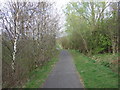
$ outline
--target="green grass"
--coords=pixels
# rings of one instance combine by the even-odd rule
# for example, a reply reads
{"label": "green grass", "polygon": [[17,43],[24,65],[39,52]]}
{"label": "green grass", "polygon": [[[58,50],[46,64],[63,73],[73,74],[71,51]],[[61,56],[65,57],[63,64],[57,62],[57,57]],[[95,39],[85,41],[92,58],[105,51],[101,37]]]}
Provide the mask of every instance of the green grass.
{"label": "green grass", "polygon": [[[115,55],[108,53],[104,53],[106,54],[100,54],[92,55],[90,58],[94,60],[95,63],[103,65],[110,68],[112,70],[117,73],[118,73],[118,64],[117,60],[119,59],[119,53],[116,53]],[[115,63],[115,64],[114,65],[114,63]]]}
{"label": "green grass", "polygon": [[56,56],[55,58],[54,58],[48,62],[46,62],[42,68],[38,68],[31,72],[29,76],[30,78],[30,80],[22,87],[25,88],[38,88],[42,87],[42,85],[45,81],[53,67],[57,61],[58,60]]}
{"label": "green grass", "polygon": [[109,53],[107,54],[100,54],[92,55],[91,58],[99,62],[100,60],[100,62],[103,61],[107,62],[111,62],[115,60],[119,60],[118,59],[119,54],[115,54],[115,55]]}
{"label": "green grass", "polygon": [[84,83],[86,89],[87,88],[118,88],[118,75],[115,73],[111,71],[112,70],[102,65],[94,63],[93,60],[86,56],[76,51],[72,50],[70,52],[72,53],[76,67]]}

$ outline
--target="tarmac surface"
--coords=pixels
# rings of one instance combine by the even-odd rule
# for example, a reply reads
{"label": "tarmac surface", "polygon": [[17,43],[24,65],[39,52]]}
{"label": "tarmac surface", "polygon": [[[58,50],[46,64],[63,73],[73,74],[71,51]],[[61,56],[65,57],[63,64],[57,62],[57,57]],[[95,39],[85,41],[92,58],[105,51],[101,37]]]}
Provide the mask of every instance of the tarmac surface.
{"label": "tarmac surface", "polygon": [[59,60],[56,64],[52,71],[49,75],[46,81],[43,86],[43,88],[83,88],[83,85],[81,84],[79,75],[77,73],[73,60],[71,56],[68,51],[64,50],[62,50],[59,56]]}

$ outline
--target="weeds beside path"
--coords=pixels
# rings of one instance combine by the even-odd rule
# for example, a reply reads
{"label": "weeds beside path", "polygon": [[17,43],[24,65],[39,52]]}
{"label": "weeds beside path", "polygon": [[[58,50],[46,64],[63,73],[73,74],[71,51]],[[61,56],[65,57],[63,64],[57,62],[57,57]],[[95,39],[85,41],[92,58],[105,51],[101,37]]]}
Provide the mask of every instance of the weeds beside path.
{"label": "weeds beside path", "polygon": [[58,59],[59,58],[55,57],[54,58],[44,64],[44,65],[41,69],[40,67],[31,72],[29,76],[30,77],[29,81],[25,84],[26,85],[22,87],[26,88],[38,88],[42,87],[42,85],[45,81],[45,80],[48,76],[53,67],[58,60]]}
{"label": "weeds beside path", "polygon": [[85,88],[118,88],[118,74],[117,74],[113,72],[108,68],[104,66],[99,64],[95,64],[95,63],[91,61],[93,60],[84,55],[76,51],[72,50],[69,51],[72,53],[76,67],[82,78],[85,86]]}

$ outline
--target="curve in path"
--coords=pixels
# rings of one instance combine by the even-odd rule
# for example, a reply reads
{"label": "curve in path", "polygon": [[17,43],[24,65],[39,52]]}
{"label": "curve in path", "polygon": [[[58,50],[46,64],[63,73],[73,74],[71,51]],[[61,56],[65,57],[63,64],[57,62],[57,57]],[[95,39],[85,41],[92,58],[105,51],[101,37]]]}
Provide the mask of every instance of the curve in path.
{"label": "curve in path", "polygon": [[53,71],[51,72],[43,86],[43,88],[83,88],[82,84],[80,83],[80,79],[77,73],[76,74],[76,69],[71,56],[68,52],[69,51],[63,50],[62,50],[59,56],[59,60],[53,69]]}

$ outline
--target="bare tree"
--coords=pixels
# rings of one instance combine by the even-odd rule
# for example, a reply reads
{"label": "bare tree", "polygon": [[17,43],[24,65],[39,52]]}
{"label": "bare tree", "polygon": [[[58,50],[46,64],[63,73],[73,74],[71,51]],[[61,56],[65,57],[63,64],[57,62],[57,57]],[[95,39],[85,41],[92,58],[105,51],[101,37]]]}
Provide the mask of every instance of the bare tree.
{"label": "bare tree", "polygon": [[2,27],[3,36],[2,40],[3,40],[2,44],[4,45],[3,48],[4,52],[3,50],[4,55],[3,56],[3,60],[2,60],[4,65],[3,72],[3,86],[6,87],[12,87],[15,83],[17,84],[21,83],[22,85],[22,79],[20,83],[20,79],[27,77],[28,73],[32,70],[45,64],[43,63],[46,62],[51,59],[51,57],[55,54],[56,44],[56,32],[60,29],[58,23],[59,23],[59,19],[58,15],[54,9],[53,10],[54,5],[53,3],[45,2],[10,2],[6,3],[4,8],[1,10],[2,16],[2,18],[0,22],[2,24],[1,29]]}

